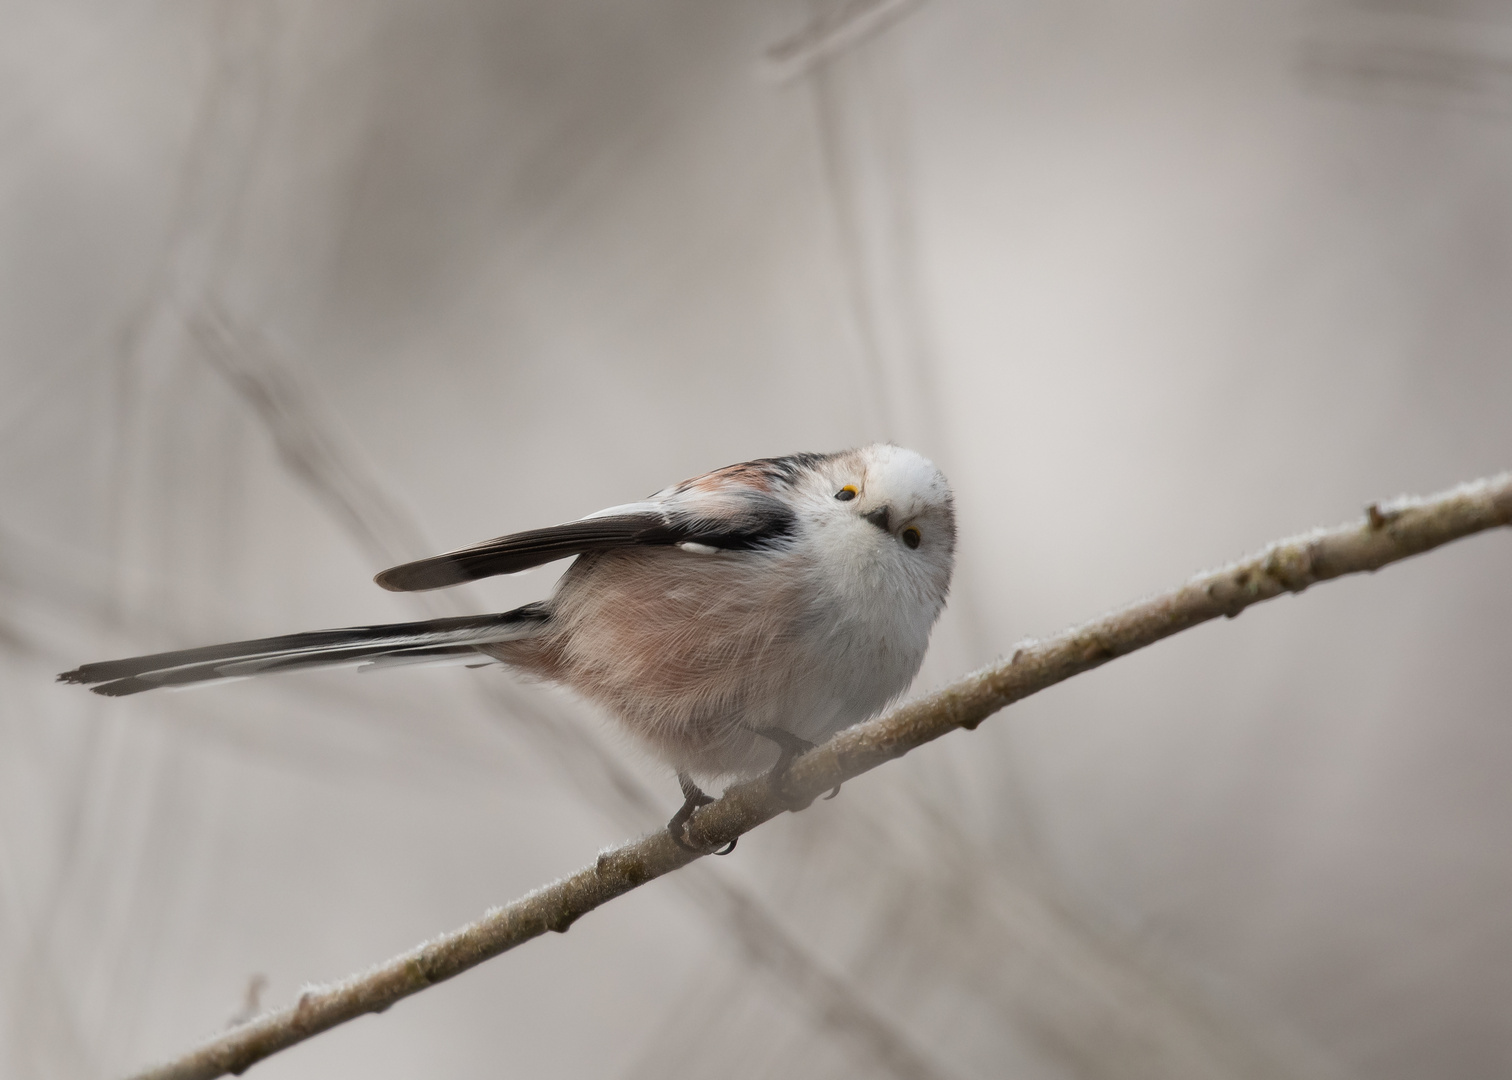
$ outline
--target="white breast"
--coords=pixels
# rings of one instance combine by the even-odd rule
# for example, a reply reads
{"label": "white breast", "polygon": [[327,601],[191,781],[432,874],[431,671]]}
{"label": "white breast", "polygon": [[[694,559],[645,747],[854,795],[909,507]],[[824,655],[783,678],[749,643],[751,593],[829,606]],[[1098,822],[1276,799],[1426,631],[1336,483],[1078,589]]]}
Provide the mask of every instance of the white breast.
{"label": "white breast", "polygon": [[814,667],[808,731],[794,731],[815,742],[874,714],[907,689],[921,666],[928,644],[930,630],[943,605],[943,597],[917,574],[895,539],[865,522],[841,522],[818,531],[811,549],[817,556],[810,574],[813,620],[807,634],[807,653]]}

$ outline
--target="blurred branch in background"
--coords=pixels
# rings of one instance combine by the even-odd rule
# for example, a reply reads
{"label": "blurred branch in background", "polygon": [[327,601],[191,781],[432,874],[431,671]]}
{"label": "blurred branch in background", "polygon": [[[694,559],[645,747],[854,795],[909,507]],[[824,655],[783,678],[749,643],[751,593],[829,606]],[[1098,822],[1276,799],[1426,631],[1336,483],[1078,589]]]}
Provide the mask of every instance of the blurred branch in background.
{"label": "blurred branch in background", "polygon": [[849,0],[822,13],[801,30],[770,47],[763,58],[766,74],[780,82],[790,82],[807,74],[826,60],[878,34],[920,6],[923,0]]}
{"label": "blurred branch in background", "polygon": [[1503,121],[1512,115],[1512,35],[1491,21],[1447,17],[1440,4],[1409,1],[1391,5],[1321,4],[1298,50],[1294,65],[1303,86],[1314,92],[1358,100],[1399,104],[1417,108],[1439,109]]}
{"label": "blurred branch in background", "polygon": [[[1275,542],[1254,556],[1193,578],[1177,588],[1070,629],[1046,641],[1025,641],[1009,658],[869,722],[847,729],[794,762],[780,797],[763,778],[734,785],[690,822],[688,838],[713,850],[787,810],[803,807],[820,794],[961,727],[970,730],[1006,705],[1221,615],[1232,619],[1249,606],[1344,575],[1369,572],[1480,531],[1512,525],[1512,472],[1423,498],[1369,505],[1363,521]],[[366,972],[330,987],[306,990],[296,1004],[253,1021],[164,1066],[139,1074],[139,1080],[202,1080],[245,1069],[261,1059],[367,1012],[380,1013],[396,1002],[549,931],[566,932],[575,920],[606,902],[701,857],[680,848],[664,830],[635,842],[602,852],[593,865]]]}
{"label": "blurred branch in background", "polygon": [[[216,8],[205,13],[209,62],[195,96],[190,127],[161,244],[145,264],[140,292],[113,333],[111,410],[103,425],[109,433],[107,501],[115,558],[101,622],[118,626],[123,607],[160,608],[162,602],[133,604],[126,567],[134,562],[135,544],[145,537],[128,526],[137,508],[151,501],[152,479],[143,465],[162,416],[153,410],[169,398],[180,327],[175,307],[220,277],[232,249],[256,160],[266,133],[277,17],[272,5],[262,2]],[[87,821],[92,792],[100,787],[97,770],[109,771],[112,753],[97,724],[89,726],[73,772],[60,787],[62,805],[69,807],[60,854],[18,958],[5,971],[18,1005],[6,1019],[8,1041],[18,1048],[17,1057],[37,1069],[48,1044],[73,1056],[89,1043],[80,1037],[87,1027],[68,1014],[77,1003],[49,1001],[53,972],[66,935],[60,930],[66,898],[81,873],[83,822]],[[115,23],[107,34],[114,43],[125,23]],[[69,1071],[93,1071],[73,1059]],[[64,1038],[47,1037],[53,1027],[67,1031]]]}
{"label": "blurred branch in background", "polygon": [[334,434],[334,421],[320,415],[314,401],[263,335],[231,321],[220,307],[208,305],[191,315],[187,328],[207,361],[225,378],[237,395],[253,412],[272,439],[283,464],[310,490],[377,564],[392,564],[423,556],[433,548],[418,525],[361,466],[352,464],[356,453]]}

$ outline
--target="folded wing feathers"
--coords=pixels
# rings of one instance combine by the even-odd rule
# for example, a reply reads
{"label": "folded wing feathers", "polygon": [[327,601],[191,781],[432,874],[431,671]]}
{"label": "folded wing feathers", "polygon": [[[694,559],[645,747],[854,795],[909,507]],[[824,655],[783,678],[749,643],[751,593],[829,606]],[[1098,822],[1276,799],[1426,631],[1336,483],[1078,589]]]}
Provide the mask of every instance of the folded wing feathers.
{"label": "folded wing feathers", "polygon": [[377,575],[374,581],[390,591],[420,591],[453,585],[484,577],[517,572],[584,552],[616,547],[674,542],[667,522],[661,514],[638,514],[589,518],[553,527],[508,535],[468,548],[393,567]]}
{"label": "folded wing feathers", "polygon": [[574,522],[497,538],[476,546],[393,567],[376,576],[377,584],[392,591],[422,591],[486,577],[517,572],[560,559],[594,551],[637,546],[666,546],[690,542],[721,549],[746,549],[767,545],[791,534],[796,517],[785,501],[749,488],[715,494],[689,493],[668,498],[664,503],[645,503],[615,508]]}

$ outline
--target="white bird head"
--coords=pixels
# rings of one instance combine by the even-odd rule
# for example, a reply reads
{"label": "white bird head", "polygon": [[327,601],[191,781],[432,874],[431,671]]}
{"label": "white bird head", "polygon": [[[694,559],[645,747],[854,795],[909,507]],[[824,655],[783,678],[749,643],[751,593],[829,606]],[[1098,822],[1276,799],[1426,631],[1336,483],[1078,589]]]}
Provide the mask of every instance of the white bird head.
{"label": "white bird head", "polygon": [[830,563],[848,575],[858,575],[873,583],[878,576],[891,579],[926,607],[931,624],[944,604],[953,571],[956,536],[953,497],[945,477],[934,464],[917,452],[890,444],[875,444],[821,459],[816,464],[810,482],[801,485],[803,502],[816,528],[814,537]]}

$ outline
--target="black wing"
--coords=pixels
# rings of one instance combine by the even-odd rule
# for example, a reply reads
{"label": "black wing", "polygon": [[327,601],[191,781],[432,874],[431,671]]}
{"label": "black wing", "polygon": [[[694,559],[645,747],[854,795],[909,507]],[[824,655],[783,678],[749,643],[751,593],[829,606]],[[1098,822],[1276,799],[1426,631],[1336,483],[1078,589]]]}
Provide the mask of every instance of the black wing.
{"label": "black wing", "polygon": [[490,576],[514,573],[584,552],[645,544],[669,544],[679,542],[661,515],[639,514],[586,519],[548,528],[504,536],[476,546],[396,566],[376,575],[375,582],[390,591],[420,591],[443,587]]}
{"label": "black wing", "polygon": [[618,548],[695,543],[723,550],[739,550],[770,546],[792,535],[796,517],[785,501],[761,491],[738,490],[716,494],[679,492],[664,502],[636,504],[624,512],[591,517],[561,525],[501,537],[476,546],[394,567],[376,575],[375,582],[390,591],[419,591],[443,587],[490,576],[514,573],[570,556]]}

